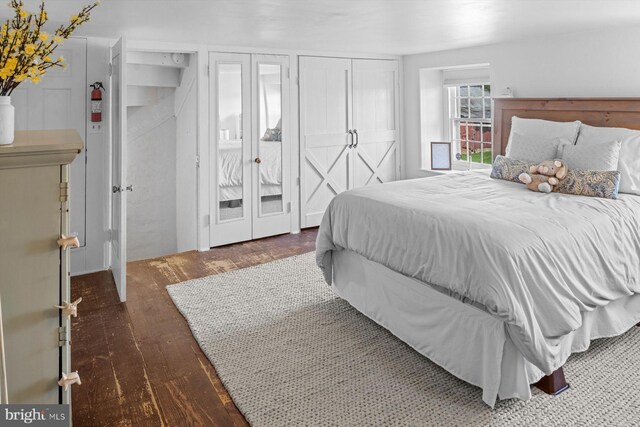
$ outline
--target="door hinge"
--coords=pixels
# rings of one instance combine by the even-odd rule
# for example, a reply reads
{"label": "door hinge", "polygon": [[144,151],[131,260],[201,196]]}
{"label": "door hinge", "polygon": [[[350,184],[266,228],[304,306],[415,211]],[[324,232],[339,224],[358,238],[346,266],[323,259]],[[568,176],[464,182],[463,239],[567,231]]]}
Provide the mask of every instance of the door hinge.
{"label": "door hinge", "polygon": [[300,186],[300,177],[297,177],[296,180],[296,185]]}
{"label": "door hinge", "polygon": [[112,242],[113,238],[113,236],[112,229],[108,229],[107,232],[107,238],[108,242]]}
{"label": "door hinge", "polygon": [[199,168],[200,166],[200,156],[198,155],[196,155],[196,167]]}
{"label": "door hinge", "polygon": [[210,78],[211,74],[211,64],[207,64],[207,76],[209,76]]}
{"label": "door hinge", "polygon": [[68,201],[69,193],[69,183],[67,182],[61,182],[60,185],[60,202],[64,202],[63,203]]}
{"label": "door hinge", "polygon": [[288,202],[287,205],[287,213],[290,213],[291,211],[291,202]]}
{"label": "door hinge", "polygon": [[290,69],[288,66],[286,69],[286,75],[287,79],[290,79]]}
{"label": "door hinge", "polygon": [[108,75],[111,77],[113,74],[113,64],[110,62],[108,65]]}
{"label": "door hinge", "polygon": [[66,345],[70,345],[71,343],[70,339],[69,338],[67,329],[66,325],[58,328],[59,347],[63,347]]}

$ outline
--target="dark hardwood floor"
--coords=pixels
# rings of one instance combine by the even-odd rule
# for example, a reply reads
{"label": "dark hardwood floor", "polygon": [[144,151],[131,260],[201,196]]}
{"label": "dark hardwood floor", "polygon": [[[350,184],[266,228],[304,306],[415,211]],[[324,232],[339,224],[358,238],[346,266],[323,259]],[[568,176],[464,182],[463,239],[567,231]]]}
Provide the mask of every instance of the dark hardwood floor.
{"label": "dark hardwood floor", "polygon": [[120,303],[111,274],[107,271],[72,278],[72,299],[83,298],[78,310],[78,317],[72,320],[72,367],[80,373],[82,384],[74,387],[72,406],[74,426],[244,426],[248,425],[226,391],[212,366],[195,341],[185,320],[174,306],[165,288],[170,284],[264,263],[314,250],[317,229],[310,229],[296,235],[285,235],[216,248],[206,252],[189,252],[153,259],[127,263],[127,303]]}

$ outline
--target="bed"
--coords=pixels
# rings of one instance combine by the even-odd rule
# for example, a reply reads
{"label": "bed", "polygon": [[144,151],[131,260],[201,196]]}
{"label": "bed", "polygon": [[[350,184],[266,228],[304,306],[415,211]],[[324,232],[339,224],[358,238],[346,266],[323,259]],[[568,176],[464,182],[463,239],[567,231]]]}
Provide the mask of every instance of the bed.
{"label": "bed", "polygon": [[[330,205],[321,224],[317,241],[317,262],[335,292],[368,317],[382,325],[412,347],[458,377],[483,389],[483,400],[492,407],[497,399],[518,398],[526,400],[531,397],[531,383],[550,393],[556,394],[568,388],[562,368],[571,353],[587,350],[592,339],[622,334],[640,321],[640,201],[639,195],[622,194],[615,200],[556,194],[543,195],[525,190],[521,184],[493,179],[481,170],[355,189],[337,196]],[[513,116],[561,121],[580,120],[587,125],[640,129],[640,100],[576,99],[572,100],[508,99],[494,101],[494,154],[504,154]]]}
{"label": "bed", "polygon": [[[243,199],[242,193],[243,189],[242,182],[242,140],[230,140],[228,141],[220,141],[218,149],[219,157],[219,180],[220,202]],[[260,140],[259,147],[260,157],[262,161],[260,169],[260,188],[261,196],[275,196],[282,195],[282,160],[281,149],[282,143],[279,141],[268,141]]]}

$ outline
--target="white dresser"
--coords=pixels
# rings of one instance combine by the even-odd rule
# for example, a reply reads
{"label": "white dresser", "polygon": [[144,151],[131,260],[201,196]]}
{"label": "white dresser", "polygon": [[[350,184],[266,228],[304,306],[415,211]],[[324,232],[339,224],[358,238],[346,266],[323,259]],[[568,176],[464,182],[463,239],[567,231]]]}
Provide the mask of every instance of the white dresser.
{"label": "white dresser", "polygon": [[57,242],[62,235],[69,236],[69,165],[82,148],[82,140],[75,130],[16,132],[15,144],[0,147],[0,291],[2,306],[9,403],[70,403],[70,392],[74,385],[65,390],[57,384],[62,375],[71,372],[70,349],[70,321],[57,306],[70,299],[69,264],[69,248],[62,249]]}

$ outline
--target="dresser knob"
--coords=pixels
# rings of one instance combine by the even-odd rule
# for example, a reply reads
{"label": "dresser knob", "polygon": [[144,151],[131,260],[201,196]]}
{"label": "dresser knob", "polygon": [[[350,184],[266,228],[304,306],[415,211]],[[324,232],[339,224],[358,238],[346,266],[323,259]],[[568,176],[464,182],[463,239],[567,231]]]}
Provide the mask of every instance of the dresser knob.
{"label": "dresser knob", "polygon": [[80,385],[81,383],[80,377],[77,371],[68,374],[62,373],[62,377],[58,382],[59,386],[63,387],[66,392],[68,388],[71,385],[76,384]]}
{"label": "dresser knob", "polygon": [[72,248],[76,248],[80,246],[79,242],[78,237],[74,235],[70,236],[61,235],[61,238],[57,240],[57,244],[63,249],[66,249],[70,247]]}
{"label": "dresser knob", "polygon": [[72,317],[77,317],[77,308],[78,304],[82,301],[82,298],[80,298],[75,301],[71,303],[64,301],[62,306],[54,306],[62,310],[62,315],[67,317],[68,318]]}

